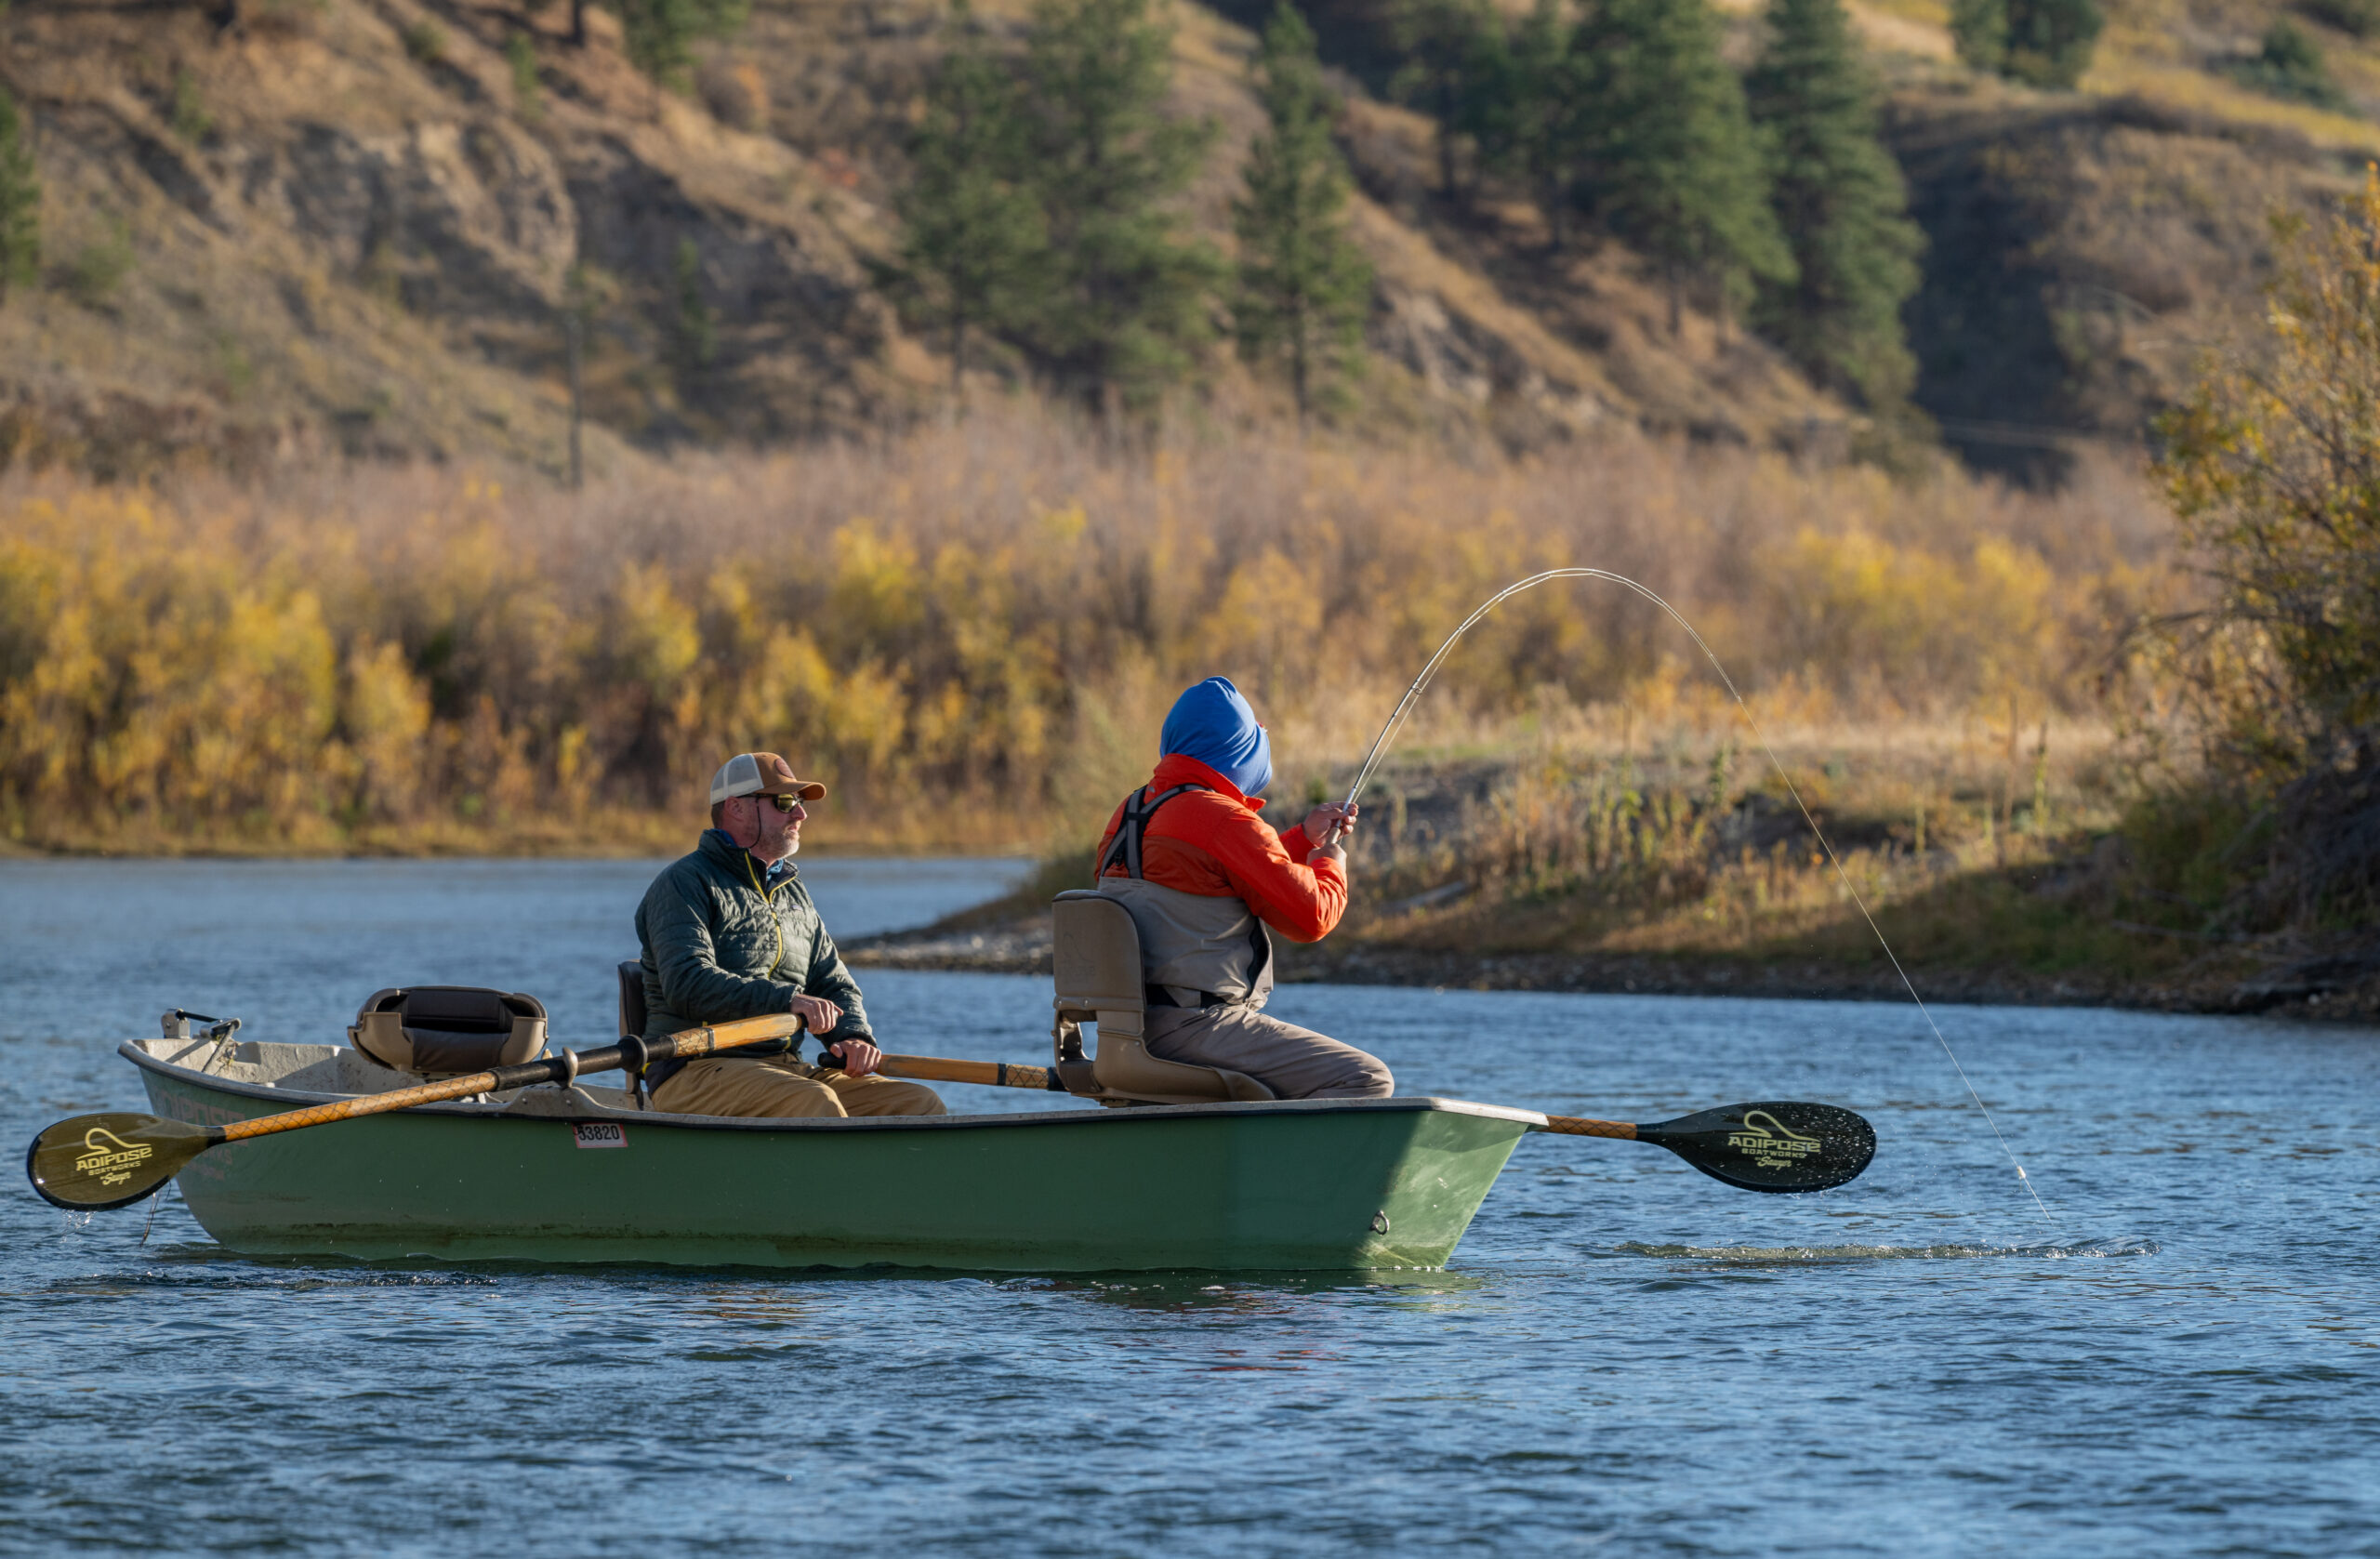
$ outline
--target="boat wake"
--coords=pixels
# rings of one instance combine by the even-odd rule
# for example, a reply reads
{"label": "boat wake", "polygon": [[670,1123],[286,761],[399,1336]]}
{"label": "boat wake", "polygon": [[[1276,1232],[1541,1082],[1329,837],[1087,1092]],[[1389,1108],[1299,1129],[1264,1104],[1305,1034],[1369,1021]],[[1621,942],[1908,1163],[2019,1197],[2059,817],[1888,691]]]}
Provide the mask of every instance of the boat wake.
{"label": "boat wake", "polygon": [[1625,1242],[1612,1249],[1617,1255],[1670,1260],[1689,1260],[1726,1264],[1764,1264],[1892,1260],[1951,1260],[2002,1258],[2049,1260],[2109,1259],[2156,1255],[2162,1249],[2158,1242],[2144,1237],[2122,1236],[2102,1240],[2008,1245],[1943,1244],[1922,1246],[1862,1245],[1774,1247],[1710,1247]]}

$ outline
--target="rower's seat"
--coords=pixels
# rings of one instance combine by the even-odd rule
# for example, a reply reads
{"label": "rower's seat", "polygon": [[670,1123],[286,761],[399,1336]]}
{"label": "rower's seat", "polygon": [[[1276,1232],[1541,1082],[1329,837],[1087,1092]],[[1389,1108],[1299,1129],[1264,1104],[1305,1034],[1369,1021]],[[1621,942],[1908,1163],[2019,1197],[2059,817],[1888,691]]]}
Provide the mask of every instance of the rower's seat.
{"label": "rower's seat", "polygon": [[365,1002],[348,1032],[350,1045],[373,1061],[395,1070],[429,1075],[458,1074],[524,1063],[541,1053],[547,1039],[548,1013],[534,997],[477,987],[417,986],[379,990]]}
{"label": "rower's seat", "polygon": [[[621,1039],[641,1037],[647,1022],[648,1010],[641,960],[628,960],[615,965],[618,992],[618,1027]],[[645,1071],[641,1064],[630,1059],[621,1066],[628,1083],[628,1092],[634,1108],[644,1109],[650,1104]]]}
{"label": "rower's seat", "polygon": [[618,989],[618,1029],[621,1037],[641,1037],[646,1024],[648,1011],[641,960],[621,961],[616,967]]}
{"label": "rower's seat", "polygon": [[[1174,1104],[1271,1100],[1276,1096],[1260,1081],[1235,1071],[1170,1062],[1149,1055],[1144,1043],[1145,988],[1138,929],[1122,902],[1091,890],[1061,892],[1053,903],[1054,1045],[1057,1074],[1069,1091],[1110,1104],[1157,1103]],[[1081,1025],[1088,1021],[1098,1027],[1096,1053],[1085,1056]]]}

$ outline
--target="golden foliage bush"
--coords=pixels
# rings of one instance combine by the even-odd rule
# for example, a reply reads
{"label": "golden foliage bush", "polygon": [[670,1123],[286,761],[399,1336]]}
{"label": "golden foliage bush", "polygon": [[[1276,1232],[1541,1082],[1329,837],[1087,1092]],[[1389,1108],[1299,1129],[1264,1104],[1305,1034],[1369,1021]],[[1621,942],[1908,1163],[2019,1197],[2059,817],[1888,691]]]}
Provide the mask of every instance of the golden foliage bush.
{"label": "golden foliage bush", "polygon": [[2271,815],[2269,838],[2225,845],[2250,881],[2241,902],[2265,921],[2331,914],[2368,925],[2380,906],[2380,165],[2371,166],[2358,197],[2319,221],[2276,219],[2279,268],[2268,293],[2268,332],[2255,351],[2213,364],[2189,397],[2163,419],[2167,446],[2158,468],[2195,562],[2215,588],[2207,611],[2174,621],[2162,641],[2203,720],[2216,773],[2241,806]]}
{"label": "golden foliage bush", "polygon": [[[872,445],[699,461],[574,495],[428,469],[324,472],[252,489],[193,482],[159,494],[29,478],[0,491],[0,815],[13,839],[50,846],[322,848],[485,843],[615,849],[683,835],[722,755],[773,747],[837,786],[833,839],[899,845],[1035,845],[1099,818],[1145,773],[1161,713],[1182,684],[1214,672],[1236,678],[1269,720],[1290,777],[1354,758],[1440,637],[1487,594],[1531,570],[1586,563],[1641,578],[1694,617],[1755,701],[1787,725],[2003,707],[2075,711],[2088,707],[2108,621],[2162,589],[2162,521],[2135,475],[2109,465],[2059,498],[2027,497],[1947,476],[1911,489],[1864,469],[1807,470],[1779,457],[1619,437],[1514,466],[1476,469],[1425,453],[1327,450],[1228,435],[1117,459],[1059,423],[1013,413]],[[1417,744],[1475,747],[1560,712],[1623,703],[1647,719],[1711,724],[1722,712],[1672,626],[1621,591],[1556,585],[1516,599],[1466,641],[1419,719]]]}

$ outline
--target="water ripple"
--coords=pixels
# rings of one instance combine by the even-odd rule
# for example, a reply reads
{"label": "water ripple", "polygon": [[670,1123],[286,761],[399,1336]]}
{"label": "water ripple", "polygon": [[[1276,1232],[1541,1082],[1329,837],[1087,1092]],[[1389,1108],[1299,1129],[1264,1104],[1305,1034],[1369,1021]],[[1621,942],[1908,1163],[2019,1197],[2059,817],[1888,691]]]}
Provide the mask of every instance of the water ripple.
{"label": "water ripple", "polygon": [[1758,1263],[2014,1258],[2043,1260],[2103,1259],[2152,1256],[2162,1250],[2158,1241],[2143,1237],[2121,1236],[2083,1242],[1993,1245],[1941,1244],[1912,1246],[1846,1244],[1843,1245],[1776,1247],[1653,1245],[1630,1240],[1611,1248],[1614,1253],[1630,1256],[1735,1263]]}
{"label": "water ripple", "polygon": [[[1818,1197],[1744,1196],[1641,1143],[1527,1137],[1446,1273],[1016,1275],[240,1259],[214,1245],[180,1204],[67,1219],[16,1185],[0,1202],[0,1551],[451,1554],[471,1552],[1167,1555],[1570,1552],[1709,1556],[2374,1554],[2380,1531],[2380,1047],[2368,1033],[2132,1013],[1944,1008],[1938,1015],[2062,1225],[2050,1237],[1920,1022],[1895,1006],[1288,986],[1272,1011],[1371,1045],[1410,1087],[1560,1113],[1656,1121],[1737,1099],[1814,1098],[1858,1107],[1877,1124],[1880,1154],[1861,1180]],[[378,985],[429,979],[535,992],[566,1038],[610,1034],[613,973],[649,863],[0,863],[0,1140],[21,1142],[59,1114],[137,1104],[139,1083],[100,1037],[147,1032],[169,1004],[239,1016],[264,1040],[329,1037]],[[1049,1053],[1045,980],[865,972],[870,1014],[908,1050],[1035,1062]],[[838,929],[912,917],[924,882],[987,883],[974,868],[826,862],[803,868]],[[969,1108],[1039,1108],[1038,1096],[953,1090]]]}

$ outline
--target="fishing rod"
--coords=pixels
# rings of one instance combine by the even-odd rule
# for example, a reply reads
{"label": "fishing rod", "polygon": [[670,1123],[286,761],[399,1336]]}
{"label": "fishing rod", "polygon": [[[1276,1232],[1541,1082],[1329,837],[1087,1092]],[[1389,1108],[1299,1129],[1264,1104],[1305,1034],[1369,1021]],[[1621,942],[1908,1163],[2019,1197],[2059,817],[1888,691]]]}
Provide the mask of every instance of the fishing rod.
{"label": "fishing rod", "polygon": [[2056,1222],[1881,930],[1838,854],[1750,709],[1747,701],[1709,644],[1683,614],[1653,589],[1629,577],[1600,569],[1577,567],[1547,570],[1510,585],[1479,606],[1448,635],[1401,697],[1370,746],[1343,802],[1351,810],[1410,710],[1461,640],[1504,601],[1540,585],[1562,579],[1593,579],[1619,585],[1660,608],[1700,649],[1818,843],[1846,893],[1854,903],[1932,1033],[2045,1222],[2055,1229]]}
{"label": "fishing rod", "polygon": [[1508,599],[1544,583],[1563,579],[1598,579],[1624,587],[1658,606],[1692,639],[1748,720],[1752,720],[1741,695],[1718,658],[1690,622],[1661,596],[1635,580],[1610,572],[1591,568],[1562,568],[1543,572],[1508,586],[1473,612],[1446,639],[1399,700],[1370,747],[1350,788],[1344,804],[1353,808],[1392,738],[1454,648],[1469,630]]}

